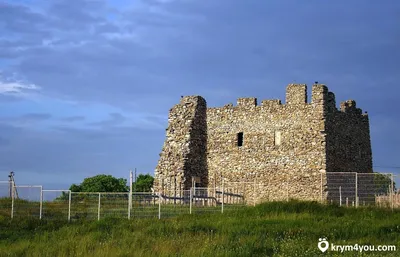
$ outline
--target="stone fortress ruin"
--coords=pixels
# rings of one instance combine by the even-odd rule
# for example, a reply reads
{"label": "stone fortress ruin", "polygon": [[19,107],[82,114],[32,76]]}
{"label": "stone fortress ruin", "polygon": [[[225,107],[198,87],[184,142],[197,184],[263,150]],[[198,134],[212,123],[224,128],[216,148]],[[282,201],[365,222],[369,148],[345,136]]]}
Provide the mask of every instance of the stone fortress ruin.
{"label": "stone fortress ruin", "polygon": [[216,108],[208,108],[205,99],[200,96],[185,96],[170,110],[166,137],[155,173],[154,188],[156,192],[164,192],[168,190],[180,191],[189,189],[192,185],[194,177],[197,187],[221,187],[223,179],[226,184],[238,182],[255,182],[264,186],[257,186],[257,198],[262,199],[282,199],[286,195],[305,200],[317,200],[329,198],[329,174],[335,172],[352,173],[372,173],[372,158],[368,115],[358,108],[354,100],[342,101],[338,110],[336,106],[335,95],[324,85],[316,83],[312,86],[311,102],[307,101],[307,86],[303,84],[289,84],[286,89],[286,103],[282,104],[280,100],[263,100],[259,106],[256,98],[238,98],[236,106],[230,104]]}

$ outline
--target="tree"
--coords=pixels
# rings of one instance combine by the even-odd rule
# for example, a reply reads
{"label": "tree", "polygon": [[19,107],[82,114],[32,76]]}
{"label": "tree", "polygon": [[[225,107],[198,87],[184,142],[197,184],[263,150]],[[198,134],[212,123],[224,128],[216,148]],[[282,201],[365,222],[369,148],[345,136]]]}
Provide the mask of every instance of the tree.
{"label": "tree", "polygon": [[110,175],[102,174],[87,178],[86,177],[80,185],[72,184],[69,189],[74,192],[127,192],[129,188],[127,185],[127,180],[123,178],[116,178]]}
{"label": "tree", "polygon": [[138,192],[150,192],[153,185],[154,179],[151,175],[147,174],[146,175],[140,174],[132,185],[133,187],[133,191]]}
{"label": "tree", "polygon": [[81,192],[82,190],[80,186],[81,185],[72,184],[69,189],[70,190],[73,192]]}
{"label": "tree", "polygon": [[[391,176],[387,174],[383,174],[374,172],[374,180],[375,190],[375,194],[387,194],[390,190],[392,186],[392,181]],[[394,181],[393,184],[393,191],[396,191],[396,185]]]}
{"label": "tree", "polygon": [[[127,180],[122,178],[116,178],[110,175],[101,174],[91,177],[85,178],[82,183],[78,185],[76,184],[72,184],[69,189],[73,192],[128,192],[129,188],[127,185]],[[61,193],[63,194],[55,199],[61,201],[68,200],[69,194],[64,192]]]}

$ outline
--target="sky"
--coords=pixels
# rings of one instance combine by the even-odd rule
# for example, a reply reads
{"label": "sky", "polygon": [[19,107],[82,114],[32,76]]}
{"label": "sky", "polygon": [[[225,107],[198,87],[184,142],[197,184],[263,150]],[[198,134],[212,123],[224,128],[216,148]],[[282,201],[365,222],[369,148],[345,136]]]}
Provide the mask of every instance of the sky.
{"label": "sky", "polygon": [[316,81],[327,85],[336,95],[337,104],[344,100],[355,99],[358,107],[369,113],[370,120],[374,170],[400,174],[400,144],[398,103],[400,74],[400,1],[359,1],[225,0],[47,0],[0,0],[0,180],[7,180],[8,171],[15,170],[16,182],[20,184],[41,184],[48,189],[67,188],[73,183],[80,183],[84,178],[102,173],[128,178],[130,169],[137,168],[138,173],[153,174],[164,142],[169,109],[180,100],[180,95],[202,95],[207,101],[208,106],[215,107],[235,102],[238,97],[256,97],[260,99],[284,99],[286,86],[290,83],[306,83],[310,87]]}

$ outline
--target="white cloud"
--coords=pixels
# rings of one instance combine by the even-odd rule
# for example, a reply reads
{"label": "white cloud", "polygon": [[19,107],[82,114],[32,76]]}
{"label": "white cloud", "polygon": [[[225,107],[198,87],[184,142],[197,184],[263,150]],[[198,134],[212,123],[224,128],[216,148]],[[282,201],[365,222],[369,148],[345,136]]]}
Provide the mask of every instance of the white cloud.
{"label": "white cloud", "polygon": [[22,84],[19,82],[0,82],[0,94],[15,93],[22,93],[23,90],[38,90],[41,88],[33,84]]}
{"label": "white cloud", "polygon": [[34,84],[28,83],[21,80],[19,80],[15,79],[15,75],[14,73],[12,77],[6,78],[0,73],[0,94],[7,94],[18,95],[22,96],[29,92],[30,91],[36,91],[41,89],[40,87]]}

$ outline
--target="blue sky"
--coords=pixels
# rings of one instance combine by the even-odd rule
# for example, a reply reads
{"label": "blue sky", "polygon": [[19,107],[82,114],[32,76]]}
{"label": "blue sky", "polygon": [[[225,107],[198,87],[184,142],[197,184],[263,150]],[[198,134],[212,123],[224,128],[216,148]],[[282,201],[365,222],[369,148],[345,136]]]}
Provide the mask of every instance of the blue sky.
{"label": "blue sky", "polygon": [[[44,184],[48,187],[67,187],[72,183],[79,183],[83,178],[101,173],[127,178],[129,169],[137,168],[140,173],[153,173],[163,144],[169,109],[179,101],[181,95],[203,95],[210,106],[221,106],[242,97],[256,97],[260,100],[279,98],[284,101],[286,84],[294,82],[312,84],[315,80],[325,84],[336,94],[337,102],[355,98],[359,107],[370,114],[374,166],[399,167],[400,140],[398,102],[400,74],[400,3],[396,1],[337,1],[175,0],[106,1],[72,0],[20,0],[0,1],[0,174],[5,181],[9,170],[15,170],[17,182],[24,184]],[[400,169],[376,167],[375,171],[391,171],[399,173]]]}

